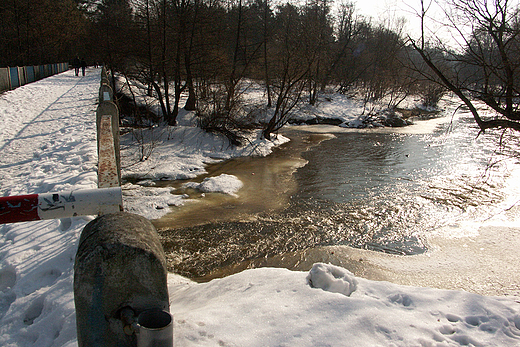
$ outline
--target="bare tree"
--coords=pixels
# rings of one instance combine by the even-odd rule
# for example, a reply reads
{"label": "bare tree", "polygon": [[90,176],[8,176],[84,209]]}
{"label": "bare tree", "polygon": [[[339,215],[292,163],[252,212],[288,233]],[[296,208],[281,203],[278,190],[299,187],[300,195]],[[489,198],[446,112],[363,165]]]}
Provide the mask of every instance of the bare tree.
{"label": "bare tree", "polygon": [[124,66],[131,64],[135,65],[133,69],[133,76],[148,86],[148,95],[156,98],[159,103],[163,118],[168,124],[175,125],[175,120],[172,114],[169,97],[170,93],[169,87],[171,71],[171,63],[169,46],[169,38],[170,36],[168,23],[168,7],[167,0],[137,0],[134,4],[135,12],[134,19],[139,29],[138,34],[134,36],[135,41],[134,48],[129,55],[132,59],[128,59],[124,64],[119,65],[119,69],[125,69]]}
{"label": "bare tree", "polygon": [[314,60],[309,58],[305,53],[305,48],[301,44],[305,29],[302,22],[299,10],[297,7],[288,3],[279,7],[277,17],[277,27],[279,31],[275,34],[277,41],[273,43],[274,48],[273,56],[276,57],[271,63],[275,77],[273,79],[273,91],[276,100],[275,105],[274,112],[268,123],[264,128],[263,135],[266,139],[270,139],[272,133],[283,127],[288,121],[292,111],[299,103],[307,82],[306,77],[308,75]]}
{"label": "bare tree", "polygon": [[356,17],[354,4],[350,2],[343,2],[338,5],[339,11],[336,21],[336,26],[335,33],[336,39],[330,48],[330,63],[326,65],[321,87],[322,91],[330,81],[339,82],[338,78],[332,78],[333,74],[337,76],[340,71],[345,67],[345,59],[355,50],[352,46],[352,42],[359,32],[357,24],[358,20]]}
{"label": "bare tree", "polygon": [[322,86],[326,84],[327,67],[331,64],[330,59],[331,57],[329,53],[331,44],[334,40],[333,36],[332,19],[330,14],[331,8],[331,2],[328,0],[312,0],[303,8],[302,19],[303,25],[307,28],[303,32],[301,44],[304,46],[304,53],[310,67],[308,75],[306,78],[308,83],[309,97],[309,104],[315,105],[317,101],[318,93]]}
{"label": "bare tree", "polygon": [[[459,52],[443,47],[444,54],[442,58],[450,61],[452,67],[450,72],[443,71],[440,66],[443,62],[427,52],[424,25],[420,42],[410,39],[412,45],[432,71],[447,88],[459,97],[469,109],[482,132],[488,129],[499,128],[508,128],[520,131],[519,93],[520,89],[520,36],[519,13],[517,8],[513,8],[509,0],[450,0],[450,6],[451,12],[446,11],[451,33],[459,36],[462,42]],[[488,106],[495,111],[495,117],[483,117],[478,111],[474,103],[474,98],[482,101]],[[422,8],[420,14],[422,23],[426,22],[428,7],[422,0]],[[471,31],[470,36],[463,30],[471,25]]]}

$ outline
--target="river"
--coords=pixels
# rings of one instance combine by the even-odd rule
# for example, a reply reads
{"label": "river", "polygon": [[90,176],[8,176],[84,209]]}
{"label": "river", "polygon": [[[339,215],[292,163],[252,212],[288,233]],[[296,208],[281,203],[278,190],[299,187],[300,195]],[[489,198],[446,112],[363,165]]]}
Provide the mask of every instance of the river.
{"label": "river", "polygon": [[[456,257],[445,254],[435,259],[440,248],[460,254],[469,239],[476,244],[485,233],[486,223],[499,224],[500,230],[510,236],[517,221],[517,203],[520,198],[520,186],[517,179],[520,166],[514,156],[517,141],[509,148],[506,135],[500,140],[499,134],[479,135],[470,114],[462,110],[455,115],[426,121],[401,129],[346,129],[330,126],[288,127],[283,133],[292,140],[266,158],[240,158],[209,166],[207,175],[198,177],[196,181],[223,173],[236,175],[244,184],[237,197],[215,194],[203,194],[181,188],[184,182],[174,182],[180,193],[191,195],[193,202],[176,208],[168,215],[154,222],[160,233],[171,270],[200,281],[227,275],[249,267],[278,266],[305,271],[315,261],[327,261],[345,266],[355,273],[372,279],[397,280],[404,284],[427,285],[457,289],[461,288],[486,293],[485,289],[463,286],[458,281],[436,280],[427,275],[429,268],[440,269],[439,262],[463,269],[464,258],[460,264],[449,263]],[[413,272],[405,276],[404,266],[424,273],[422,283]],[[515,293],[516,284],[504,284],[504,293]],[[498,246],[496,253],[508,248]],[[508,247],[517,246],[509,241]]]}

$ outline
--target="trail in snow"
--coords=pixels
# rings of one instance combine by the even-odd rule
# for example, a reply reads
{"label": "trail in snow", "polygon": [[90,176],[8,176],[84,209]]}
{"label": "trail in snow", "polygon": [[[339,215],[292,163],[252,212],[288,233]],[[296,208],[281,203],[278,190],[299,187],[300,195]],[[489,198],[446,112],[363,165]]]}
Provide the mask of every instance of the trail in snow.
{"label": "trail in snow", "polygon": [[93,115],[96,108],[98,83],[100,78],[97,70],[89,70],[85,77],[76,77],[69,71],[17,89],[0,97],[0,109],[5,117],[0,127],[0,149],[3,155],[0,161],[1,195],[12,195],[47,192],[74,188],[93,188],[97,179],[95,174],[96,152],[95,118]]}
{"label": "trail in snow", "polygon": [[[71,70],[0,95],[0,146],[2,154],[0,158],[0,196],[30,194],[74,189],[93,188],[97,187],[96,158],[95,114],[100,76],[99,69],[88,69],[86,77],[76,77]],[[72,284],[74,259],[79,235],[86,222],[84,218],[67,219],[0,225],[0,346],[61,346],[75,340],[76,334]]]}

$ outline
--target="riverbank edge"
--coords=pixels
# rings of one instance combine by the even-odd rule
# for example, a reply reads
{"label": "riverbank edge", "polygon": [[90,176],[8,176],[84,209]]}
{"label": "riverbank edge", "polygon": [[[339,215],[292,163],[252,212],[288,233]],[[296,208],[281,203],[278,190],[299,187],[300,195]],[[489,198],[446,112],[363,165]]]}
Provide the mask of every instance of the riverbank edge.
{"label": "riverbank edge", "polygon": [[[178,123],[175,127],[164,125],[141,128],[123,127],[121,139],[122,175],[124,182],[123,189],[125,208],[128,212],[139,214],[153,220],[160,218],[168,213],[170,206],[184,205],[186,197],[175,195],[173,189],[155,187],[159,181],[192,179],[206,173],[206,165],[237,157],[258,156],[267,156],[277,147],[290,140],[279,134],[273,134],[272,141],[263,138],[261,129],[253,130],[246,134],[242,146],[233,146],[225,136],[206,132],[199,127],[196,113],[182,109],[177,119]],[[302,107],[292,119],[290,127],[296,124],[314,124],[305,126],[331,126],[335,128],[331,133],[345,129],[359,130],[386,129],[393,132],[397,129],[405,129],[417,119],[442,117],[447,106],[454,102],[450,99],[443,100],[435,111],[417,106],[417,100],[411,98],[400,108],[391,113],[381,105],[371,105],[371,112],[367,112],[367,105],[359,101],[340,94],[322,96],[318,105]],[[256,99],[249,97],[252,104],[259,103]]]}

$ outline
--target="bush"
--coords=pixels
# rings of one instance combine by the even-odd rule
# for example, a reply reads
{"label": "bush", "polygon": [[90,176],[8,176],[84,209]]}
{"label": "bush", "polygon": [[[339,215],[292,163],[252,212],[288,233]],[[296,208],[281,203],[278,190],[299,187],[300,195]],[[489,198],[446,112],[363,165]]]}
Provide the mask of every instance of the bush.
{"label": "bush", "polygon": [[422,105],[427,108],[436,108],[438,105],[438,103],[447,92],[446,87],[435,84],[428,84],[420,93],[422,100]]}

